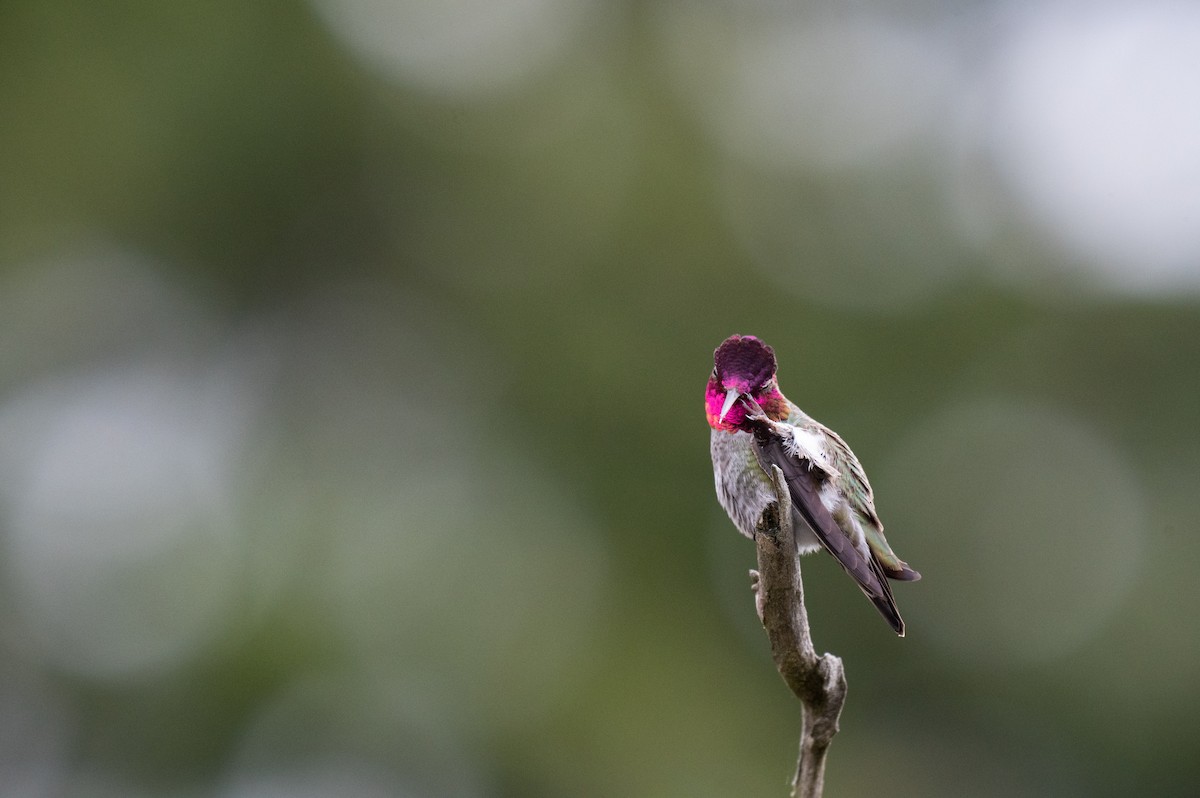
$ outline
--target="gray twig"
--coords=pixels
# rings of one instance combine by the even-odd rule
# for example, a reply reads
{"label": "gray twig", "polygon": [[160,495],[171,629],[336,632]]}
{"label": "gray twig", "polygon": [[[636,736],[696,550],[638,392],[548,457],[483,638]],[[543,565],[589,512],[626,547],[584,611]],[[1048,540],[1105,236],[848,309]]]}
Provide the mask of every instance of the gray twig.
{"label": "gray twig", "polygon": [[830,743],[839,729],[839,719],[847,689],[842,659],[832,654],[817,655],[811,639],[793,527],[790,495],[781,470],[775,466],[769,466],[777,501],[763,513],[756,530],[758,572],[751,571],[757,611],[769,638],[773,658],[781,676],[803,705],[803,724],[797,768],[792,784],[792,798],[819,798],[823,791],[825,759]]}

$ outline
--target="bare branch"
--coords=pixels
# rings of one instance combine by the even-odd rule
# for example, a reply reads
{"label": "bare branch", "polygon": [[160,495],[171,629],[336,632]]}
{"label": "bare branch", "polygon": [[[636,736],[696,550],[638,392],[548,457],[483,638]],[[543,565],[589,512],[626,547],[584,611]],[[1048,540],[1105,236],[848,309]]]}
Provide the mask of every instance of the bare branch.
{"label": "bare branch", "polygon": [[772,465],[769,469],[777,501],[763,513],[756,530],[758,572],[751,572],[757,611],[769,638],[773,658],[781,676],[803,705],[803,725],[797,769],[792,785],[792,798],[818,798],[822,795],[826,754],[832,739],[839,729],[838,721],[847,690],[842,660],[838,657],[827,653],[818,657],[811,639],[793,527],[790,495],[781,469]]}

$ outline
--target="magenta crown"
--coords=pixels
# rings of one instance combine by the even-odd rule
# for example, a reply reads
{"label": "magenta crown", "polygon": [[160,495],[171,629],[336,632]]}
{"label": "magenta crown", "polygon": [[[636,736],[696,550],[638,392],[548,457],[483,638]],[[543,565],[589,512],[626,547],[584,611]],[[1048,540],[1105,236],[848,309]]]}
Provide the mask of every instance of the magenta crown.
{"label": "magenta crown", "polygon": [[773,349],[754,336],[731,335],[714,351],[714,361],[718,379],[725,382],[731,379],[745,382],[751,386],[763,386],[776,374],[777,365]]}

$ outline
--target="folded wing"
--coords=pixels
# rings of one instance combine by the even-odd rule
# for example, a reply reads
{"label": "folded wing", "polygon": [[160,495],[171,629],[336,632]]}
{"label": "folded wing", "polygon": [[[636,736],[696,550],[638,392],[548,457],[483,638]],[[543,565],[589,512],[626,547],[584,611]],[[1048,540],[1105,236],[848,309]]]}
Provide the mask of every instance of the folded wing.
{"label": "folded wing", "polygon": [[812,463],[787,442],[774,423],[765,419],[755,430],[754,439],[760,461],[766,466],[773,465],[779,467],[785,479],[794,508],[810,527],[821,544],[854,580],[898,635],[904,636],[904,623],[898,611],[882,567],[874,554],[870,552],[865,556],[858,551],[821,500],[820,491],[829,474],[818,464]]}

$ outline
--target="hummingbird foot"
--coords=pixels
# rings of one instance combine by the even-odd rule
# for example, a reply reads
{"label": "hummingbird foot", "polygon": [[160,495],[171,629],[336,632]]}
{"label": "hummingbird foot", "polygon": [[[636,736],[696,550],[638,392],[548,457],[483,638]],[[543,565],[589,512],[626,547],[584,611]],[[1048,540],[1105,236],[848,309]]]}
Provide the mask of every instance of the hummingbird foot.
{"label": "hummingbird foot", "polygon": [[758,571],[750,568],[749,573],[751,580],[751,585],[755,598],[755,605],[757,614],[761,623],[764,623],[764,609],[765,599],[760,588],[760,575]]}

